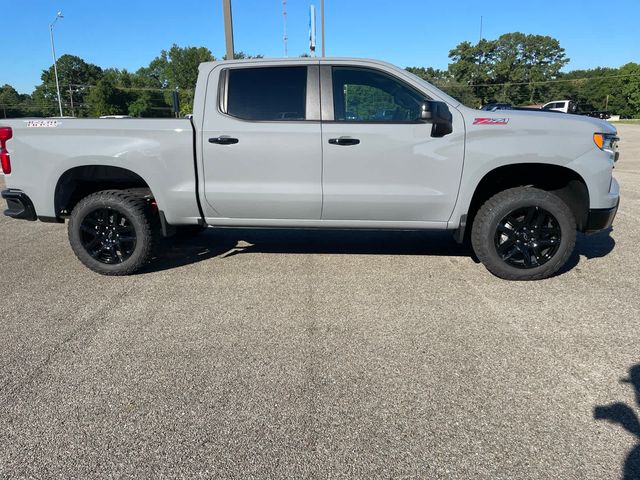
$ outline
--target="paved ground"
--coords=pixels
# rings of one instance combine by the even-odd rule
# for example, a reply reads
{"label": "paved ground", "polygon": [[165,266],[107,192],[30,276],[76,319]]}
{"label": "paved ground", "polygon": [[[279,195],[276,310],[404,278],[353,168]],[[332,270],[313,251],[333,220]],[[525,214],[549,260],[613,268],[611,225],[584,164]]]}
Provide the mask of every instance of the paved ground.
{"label": "paved ground", "polygon": [[[620,381],[640,359],[640,126],[621,125],[622,157],[616,170],[624,197],[613,232],[579,240],[577,252],[565,274],[536,283],[510,283],[494,278],[445,235],[417,233],[316,233],[269,231],[210,231],[196,240],[180,243],[142,274],[127,278],[103,278],[82,267],[70,252],[64,226],[0,219],[0,477],[77,478],[105,477],[340,478],[590,479],[621,478],[626,455],[640,457],[640,428],[632,422],[640,407],[632,385]],[[623,426],[594,418],[594,407],[615,402],[628,404],[598,410],[598,416],[616,418]],[[640,370],[634,378],[640,392]]]}

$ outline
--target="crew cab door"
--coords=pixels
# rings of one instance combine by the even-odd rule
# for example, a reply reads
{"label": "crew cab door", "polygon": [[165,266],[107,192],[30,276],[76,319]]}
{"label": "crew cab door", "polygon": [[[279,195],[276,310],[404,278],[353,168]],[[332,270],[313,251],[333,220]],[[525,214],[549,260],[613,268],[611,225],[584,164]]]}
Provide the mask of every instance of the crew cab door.
{"label": "crew cab door", "polygon": [[321,173],[322,155],[319,104],[319,66],[313,65],[272,66],[264,62],[253,64],[223,65],[211,73],[207,86],[207,97],[202,130],[202,157],[204,178],[205,216],[221,223],[226,219],[257,219],[320,219],[322,198],[321,189]]}
{"label": "crew cab door", "polygon": [[453,133],[440,138],[431,137],[432,125],[420,120],[420,110],[428,94],[391,73],[366,66],[356,66],[349,64],[321,65],[323,172],[323,220],[357,220],[411,222],[447,222],[455,206],[462,170],[464,151],[464,126],[461,113],[450,107],[453,118]]}

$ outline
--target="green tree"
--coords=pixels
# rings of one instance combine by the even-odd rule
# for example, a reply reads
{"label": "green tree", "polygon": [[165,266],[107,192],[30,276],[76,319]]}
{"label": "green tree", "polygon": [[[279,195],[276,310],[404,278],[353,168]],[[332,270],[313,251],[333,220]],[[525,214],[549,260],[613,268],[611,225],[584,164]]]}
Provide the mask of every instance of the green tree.
{"label": "green tree", "polygon": [[622,76],[620,79],[621,88],[622,104],[618,113],[624,118],[640,118],[640,65],[636,63],[629,63],[618,69]]}
{"label": "green tree", "polygon": [[127,98],[123,92],[115,86],[111,78],[105,77],[98,81],[96,85],[92,87],[86,97],[90,116],[97,117],[104,115],[122,115],[128,113]]}
{"label": "green tree", "polygon": [[34,103],[30,95],[18,93],[16,89],[10,85],[6,84],[0,88],[0,118],[16,118],[28,116],[38,116],[42,115],[41,109],[36,105]]}
{"label": "green tree", "polygon": [[540,83],[558,78],[560,71],[569,61],[558,41],[552,37],[537,35],[528,35],[518,32],[501,35],[497,40],[482,40],[476,45],[463,41],[448,53],[453,62],[449,66],[449,71],[457,82],[468,85],[473,89],[473,93],[484,103],[497,100],[511,102],[517,104],[538,102],[544,97],[545,89]]}
{"label": "green tree", "polygon": [[[79,105],[81,110],[90,86],[95,84],[103,75],[103,71],[99,66],[85,62],[81,57],[65,54],[58,59],[57,66],[61,98],[63,105],[63,112],[66,116],[71,114],[71,99],[73,98],[74,106]],[[54,68],[52,64],[48,69],[43,71],[41,78],[42,82],[34,91],[32,95],[34,101],[43,106],[43,112],[47,115],[58,115],[57,96]]]}
{"label": "green tree", "polygon": [[148,68],[139,70],[138,74],[151,79],[151,83],[160,88],[178,89],[194,89],[197,81],[199,64],[203,62],[214,61],[215,59],[210,50],[204,47],[180,47],[175,44],[168,50],[162,50],[160,55],[151,61]]}
{"label": "green tree", "polygon": [[22,116],[22,112],[20,108],[21,100],[19,93],[10,85],[6,84],[0,88],[0,118],[9,118]]}
{"label": "green tree", "polygon": [[447,70],[435,69],[431,67],[408,67],[407,70],[412,73],[434,85],[466,105],[476,107],[481,107],[481,100],[475,95],[472,86],[463,84],[456,81],[451,73]]}
{"label": "green tree", "polygon": [[[243,51],[237,51],[239,52],[234,52],[233,60],[252,59],[257,59],[264,58],[262,54],[253,55],[247,54]],[[304,54],[300,56],[303,57],[310,57],[310,55],[306,54],[307,55]],[[227,56],[225,54],[222,58],[223,60],[227,60]]]}
{"label": "green tree", "polygon": [[152,117],[154,113],[153,107],[154,103],[151,93],[147,91],[144,91],[134,96],[136,97],[128,106],[128,114],[133,117]]}
{"label": "green tree", "polygon": [[133,111],[137,115],[147,115],[155,112],[159,116],[167,115],[171,109],[171,91],[176,89],[180,92],[181,108],[181,113],[192,113],[193,93],[197,81],[199,64],[203,62],[214,61],[214,57],[210,50],[204,47],[180,47],[175,44],[168,50],[162,50],[159,56],[152,60],[149,65],[138,70],[132,79],[132,83],[136,88],[159,89],[167,89],[160,100],[157,95],[148,94],[140,96],[134,101],[135,105]]}

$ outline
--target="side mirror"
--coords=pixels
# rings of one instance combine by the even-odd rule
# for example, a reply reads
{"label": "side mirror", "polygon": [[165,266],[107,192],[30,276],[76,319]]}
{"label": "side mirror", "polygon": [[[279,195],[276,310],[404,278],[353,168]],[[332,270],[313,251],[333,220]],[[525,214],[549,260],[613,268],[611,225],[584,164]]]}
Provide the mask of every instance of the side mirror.
{"label": "side mirror", "polygon": [[428,100],[423,103],[421,107],[420,119],[426,123],[432,123],[432,128],[431,137],[442,137],[453,132],[453,127],[452,123],[453,119],[452,115],[446,103],[438,101],[434,101]]}

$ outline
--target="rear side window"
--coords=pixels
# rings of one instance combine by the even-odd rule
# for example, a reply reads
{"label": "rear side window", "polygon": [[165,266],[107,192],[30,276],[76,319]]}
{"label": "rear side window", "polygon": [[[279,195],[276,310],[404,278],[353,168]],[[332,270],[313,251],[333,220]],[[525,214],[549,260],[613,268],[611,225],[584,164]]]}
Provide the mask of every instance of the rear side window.
{"label": "rear side window", "polygon": [[228,74],[226,113],[245,120],[264,121],[286,121],[305,120],[307,72],[307,66],[298,67],[273,67],[229,69]]}

